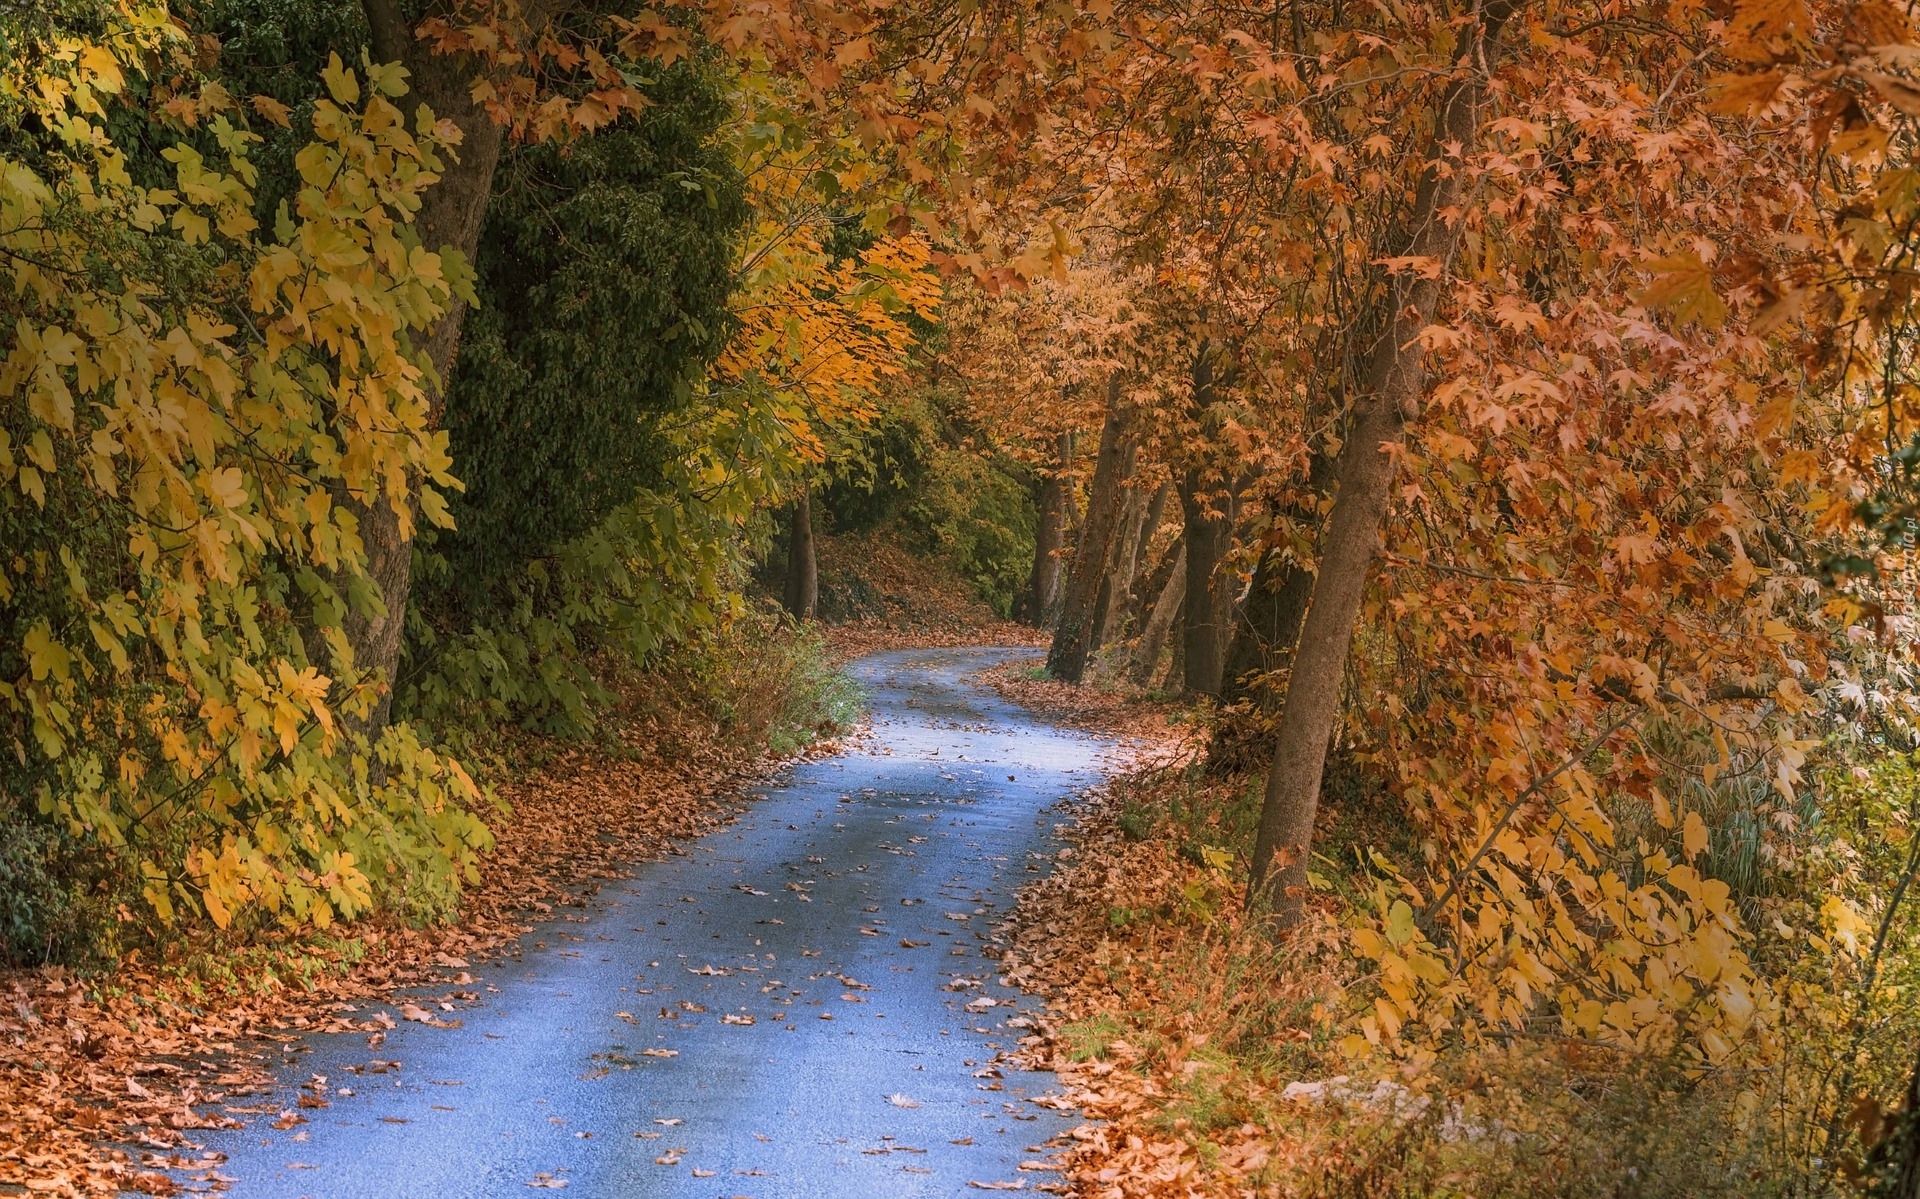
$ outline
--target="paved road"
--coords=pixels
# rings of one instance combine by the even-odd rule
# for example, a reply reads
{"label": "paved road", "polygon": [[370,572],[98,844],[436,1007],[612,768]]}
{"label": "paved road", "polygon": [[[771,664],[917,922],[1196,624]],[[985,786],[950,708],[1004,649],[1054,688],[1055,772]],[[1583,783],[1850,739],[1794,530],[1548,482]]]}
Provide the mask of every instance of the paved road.
{"label": "paved road", "polygon": [[1016,889],[1049,862],[1052,802],[1097,780],[1107,742],[1048,726],[965,680],[972,671],[1029,651],[967,649],[884,653],[851,667],[870,693],[874,736],[839,757],[798,766],[730,827],[604,891],[590,916],[543,925],[524,940],[520,956],[473,968],[479,1003],[459,1012],[457,1030],[400,1021],[375,1050],[362,1035],[312,1036],[286,1054],[284,1106],[313,1074],[326,1075],[330,1104],[297,1128],[275,1129],[263,1115],[245,1130],[208,1135],[240,1199],[386,1199],[526,1195],[530,1186],[565,1185],[573,1195],[681,1199],[976,1195],[969,1182],[1052,1182],[1058,1175],[1017,1170],[1074,1120],[1026,1101],[1048,1089],[1050,1075],[989,1072],[996,1050],[1016,1044],[1023,999],[995,983],[988,944]]}

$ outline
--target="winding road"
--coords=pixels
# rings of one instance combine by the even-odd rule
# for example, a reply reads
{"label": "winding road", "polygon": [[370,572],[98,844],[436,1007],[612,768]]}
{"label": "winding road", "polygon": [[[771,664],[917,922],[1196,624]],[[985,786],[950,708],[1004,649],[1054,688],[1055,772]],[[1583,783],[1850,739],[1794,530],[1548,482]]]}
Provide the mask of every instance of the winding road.
{"label": "winding road", "polygon": [[995,1061],[1018,1042],[1031,1000],[995,983],[992,934],[1020,887],[1052,861],[1050,804],[1097,781],[1111,741],[1050,726],[967,679],[974,671],[1033,654],[1028,648],[897,651],[860,660],[848,669],[869,691],[872,731],[837,757],[796,765],[728,827],[602,891],[589,912],[538,926],[509,957],[473,967],[473,1002],[437,1028],[400,1020],[376,1048],[362,1035],[314,1035],[286,1048],[279,1104],[291,1107],[301,1086],[328,1099],[299,1126],[278,1129],[267,1114],[240,1130],[207,1135],[239,1199],[455,1199],[567,1187],[575,1195],[680,1199],[954,1196],[1058,1181],[1031,1166],[1076,1119],[1032,1102],[1051,1080]]}

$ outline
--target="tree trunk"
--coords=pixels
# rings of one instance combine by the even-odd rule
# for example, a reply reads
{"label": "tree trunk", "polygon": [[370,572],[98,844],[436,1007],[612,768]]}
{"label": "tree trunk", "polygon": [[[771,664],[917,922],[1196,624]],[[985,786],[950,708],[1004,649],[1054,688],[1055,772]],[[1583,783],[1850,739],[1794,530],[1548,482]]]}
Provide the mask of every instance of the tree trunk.
{"label": "tree trunk", "polygon": [[1285,691],[1277,675],[1288,667],[1314,584],[1314,574],[1280,550],[1265,554],[1256,569],[1245,605],[1233,623],[1234,631],[1225,659],[1221,697],[1223,706],[1252,701],[1252,711],[1228,714],[1217,722],[1208,742],[1206,768],[1213,776],[1232,775],[1257,769],[1266,753],[1272,715]]}
{"label": "tree trunk", "polygon": [[1892,1117],[1886,1133],[1871,1148],[1867,1160],[1868,1194],[1874,1199],[1920,1199],[1920,1061],[1911,1072],[1901,1107]]}
{"label": "tree trunk", "polygon": [[1183,632],[1183,689],[1189,694],[1216,697],[1220,694],[1227,626],[1232,596],[1228,581],[1219,577],[1219,568],[1231,546],[1232,514],[1209,506],[1199,475],[1190,472],[1181,482],[1180,495],[1185,521],[1186,616]]}
{"label": "tree trunk", "polygon": [[1172,567],[1147,620],[1133,659],[1132,677],[1137,684],[1145,685],[1150,683],[1157,667],[1159,657],[1185,597],[1187,577],[1185,566],[1186,547],[1183,539],[1172,551]]}
{"label": "tree trunk", "polygon": [[[1425,352],[1417,336],[1433,320],[1445,282],[1445,269],[1431,278],[1411,271],[1389,277],[1374,341],[1357,357],[1364,364],[1336,470],[1338,491],[1323,534],[1316,581],[1294,656],[1256,841],[1248,904],[1270,904],[1278,921],[1291,924],[1301,911],[1326,754],[1338,713],[1342,681],[1363,596],[1391,492],[1406,421],[1416,413],[1426,385]],[[1441,98],[1429,160],[1402,232],[1386,242],[1387,253],[1450,263],[1457,239],[1457,222],[1449,225],[1441,215],[1459,201],[1462,164],[1445,162],[1450,150],[1462,155],[1475,144],[1484,72],[1511,4],[1500,0],[1481,11],[1479,26],[1463,31],[1460,73]]]}
{"label": "tree trunk", "polygon": [[1027,587],[1023,596],[1021,619],[1033,627],[1045,627],[1058,599],[1066,511],[1068,500],[1068,485],[1064,473],[1067,467],[1070,445],[1069,434],[1060,437],[1060,459],[1058,469],[1044,480],[1039,497],[1034,556]]}
{"label": "tree trunk", "polygon": [[1156,491],[1138,530],[1134,548],[1135,573],[1127,600],[1125,619],[1135,627],[1142,627],[1151,603],[1157,596],[1165,581],[1154,572],[1144,570],[1153,538],[1165,518],[1165,512],[1173,486],[1171,480],[1165,480]]}
{"label": "tree trunk", "polygon": [[[1255,570],[1246,602],[1234,626],[1225,662],[1221,702],[1228,704],[1252,698],[1261,712],[1271,712],[1277,705],[1279,693],[1266,679],[1288,666],[1312,592],[1315,575],[1282,545],[1264,552]],[[1331,458],[1317,451],[1310,462],[1306,496],[1287,511],[1296,526],[1317,523],[1317,498],[1333,483]]]}
{"label": "tree trunk", "polygon": [[1122,635],[1129,614],[1131,594],[1138,569],[1143,533],[1155,502],[1163,500],[1159,491],[1151,500],[1136,490],[1130,493],[1125,524],[1115,541],[1113,565],[1104,591],[1108,600],[1100,607],[1096,649],[1114,642]]}
{"label": "tree trunk", "polygon": [[1263,679],[1285,667],[1293,649],[1312,591],[1314,576],[1294,558],[1277,549],[1261,557],[1225,657],[1221,697],[1224,704],[1252,698],[1260,708],[1268,707],[1276,696]]}
{"label": "tree trunk", "polygon": [[787,575],[784,594],[784,605],[796,620],[805,621],[815,618],[818,601],[818,574],[810,502],[810,488],[804,484],[790,511]]}
{"label": "tree trunk", "polygon": [[[416,36],[399,0],[363,0],[375,59],[383,62],[400,61],[408,68],[410,90],[403,109],[426,103],[438,117],[452,120],[462,133],[461,145],[447,155],[440,180],[425,191],[415,225],[421,244],[435,251],[456,250],[471,262],[476,255],[491,185],[502,144],[502,130],[471,97],[471,82],[486,68],[470,55],[440,55]],[[349,605],[342,626],[358,672],[377,675],[385,689],[359,730],[376,739],[390,718],[411,584],[412,542],[403,534],[400,515],[386,498],[340,494],[339,501],[356,517],[366,556],[366,575],[378,590],[379,604],[370,610]],[[432,403],[436,422],[455,359],[467,307],[454,298],[447,312],[426,332],[423,347],[434,371]]]}
{"label": "tree trunk", "polygon": [[1869,1148],[1866,1164],[1867,1194],[1874,1199],[1920,1199],[1920,1061],[1910,1074],[1902,1105],[1890,1118],[1888,1128]]}
{"label": "tree trunk", "polygon": [[1184,629],[1188,616],[1188,601],[1190,597],[1185,587],[1184,552],[1183,546],[1183,582],[1181,598],[1174,617],[1170,637],[1172,647],[1169,665],[1165,678],[1167,687],[1173,687],[1184,678],[1184,664],[1186,645]]}
{"label": "tree trunk", "polygon": [[1077,684],[1082,680],[1095,633],[1094,611],[1118,524],[1123,482],[1131,472],[1135,449],[1124,430],[1124,417],[1120,405],[1120,380],[1116,374],[1109,387],[1109,402],[1080,540],[1069,570],[1062,610],[1048,659],[1048,671],[1055,677]]}
{"label": "tree trunk", "polygon": [[[1235,504],[1230,484],[1216,503],[1210,503],[1208,483],[1212,475],[1205,463],[1194,463],[1180,477],[1179,490],[1185,529],[1187,587],[1182,632],[1182,686],[1187,695],[1219,696],[1233,595],[1227,580],[1216,577],[1231,546]],[[1217,421],[1213,414],[1216,386],[1213,352],[1203,343],[1193,359],[1191,404],[1205,429],[1212,429]]]}

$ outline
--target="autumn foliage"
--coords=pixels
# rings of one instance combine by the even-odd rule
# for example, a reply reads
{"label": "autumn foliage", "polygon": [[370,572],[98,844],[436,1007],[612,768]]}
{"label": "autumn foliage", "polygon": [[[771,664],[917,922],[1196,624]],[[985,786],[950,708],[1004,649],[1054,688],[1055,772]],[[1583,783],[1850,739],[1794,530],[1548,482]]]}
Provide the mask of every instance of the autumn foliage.
{"label": "autumn foliage", "polygon": [[[319,926],[380,907],[442,914],[488,844],[485,796],[450,750],[501,719],[576,733],[592,728],[606,661],[640,662],[740,617],[749,568],[779,541],[797,617],[815,612],[814,507],[852,524],[851,479],[941,495],[937,530],[996,485],[1031,500],[1001,557],[1032,562],[1017,611],[1052,634],[1054,674],[1184,695],[1213,735],[1206,777],[1245,779],[1261,798],[1189,862],[1246,908],[1208,923],[1329,970],[1315,1063],[1427,1081],[1501,1046],[1570,1044],[1604,1062],[1655,1061],[1731,1095],[1816,1077],[1786,1110],[1816,1157],[1865,1177],[1867,1136],[1836,1113],[1884,1097],[1915,1058],[1867,1066],[1889,961],[1910,944],[1912,859],[1874,851],[1914,837],[1896,762],[1915,750],[1911,599],[1920,445],[1912,359],[1918,32],[1883,2],[1360,5],[1304,0],[1266,12],[1141,0],[968,5],[788,2],[364,4],[367,53],[330,58],[306,102],[234,97],[166,5],[125,0],[86,22],[19,22],[0,80],[0,257],[8,273],[0,446],[0,706],[12,728],[11,805],[123,862],[150,920]],[[701,227],[726,295],[657,396],[590,399],[637,448],[612,495],[570,511],[568,536],[504,562],[488,608],[414,594],[416,548],[453,531],[447,496],[468,484],[446,431],[461,426],[459,349],[498,162],[534,146],[578,168],[594,138],[645,126],[666,70],[697,72],[728,109],[701,132],[742,211]],[[254,160],[266,144],[293,147],[277,183]]]}

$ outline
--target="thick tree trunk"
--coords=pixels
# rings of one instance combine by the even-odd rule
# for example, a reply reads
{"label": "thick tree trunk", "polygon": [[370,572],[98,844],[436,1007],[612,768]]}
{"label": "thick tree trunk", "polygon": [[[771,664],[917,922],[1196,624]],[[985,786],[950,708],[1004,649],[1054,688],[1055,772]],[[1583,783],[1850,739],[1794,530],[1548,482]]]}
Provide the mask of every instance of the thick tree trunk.
{"label": "thick tree trunk", "polygon": [[[1232,545],[1236,487],[1209,488],[1212,476],[1206,464],[1195,462],[1179,479],[1179,494],[1184,518],[1187,580],[1185,612],[1182,623],[1181,683],[1187,695],[1219,696],[1234,592],[1229,580],[1220,577],[1220,567]],[[1193,361],[1191,403],[1204,428],[1213,429],[1216,382],[1213,351],[1203,343]]]}
{"label": "thick tree trunk", "polygon": [[1080,542],[1069,568],[1061,614],[1048,659],[1048,670],[1053,676],[1076,684],[1082,680],[1095,633],[1094,611],[1119,521],[1123,484],[1131,473],[1135,449],[1124,428],[1125,417],[1120,404],[1120,383],[1117,375],[1110,385],[1108,410],[1103,429]]}
{"label": "thick tree trunk", "polygon": [[1463,77],[1448,86],[1441,99],[1429,162],[1401,232],[1382,247],[1387,254],[1429,259],[1443,267],[1432,276],[1402,271],[1389,279],[1374,341],[1358,357],[1364,363],[1336,470],[1338,491],[1322,537],[1317,578],[1294,655],[1255,846],[1249,904],[1270,905],[1281,923],[1297,919],[1304,898],[1320,788],[1356,622],[1391,493],[1405,423],[1416,413],[1426,385],[1425,352],[1417,336],[1434,319],[1457,238],[1457,224],[1448,224],[1442,213],[1458,203],[1462,170],[1448,155],[1464,153],[1475,144],[1485,69],[1511,5],[1501,0],[1481,12],[1479,25],[1463,32],[1463,51],[1457,66]]}
{"label": "thick tree trunk", "polygon": [[[1184,677],[1184,664],[1186,645],[1184,631],[1188,613],[1190,595],[1183,584],[1181,599],[1176,611],[1170,634],[1172,648],[1168,670],[1164,678],[1169,689],[1179,684]],[[1183,583],[1187,572],[1182,569]]]}
{"label": "thick tree trunk", "polygon": [[[410,91],[402,107],[409,111],[425,102],[438,117],[451,119],[463,134],[461,144],[448,155],[439,181],[426,191],[414,225],[423,245],[435,251],[456,250],[471,262],[477,251],[487,202],[502,143],[502,130],[471,97],[471,84],[485,66],[467,55],[436,55],[427,43],[413,36],[413,21],[406,16],[401,0],[363,0],[375,58],[383,62],[400,61],[408,68]],[[371,737],[377,737],[390,718],[411,584],[412,541],[402,533],[403,522],[387,498],[342,494],[339,501],[356,517],[367,560],[366,573],[377,589],[380,603],[372,610],[349,608],[342,625],[359,673],[377,673],[385,688],[370,716],[357,725]],[[455,298],[446,313],[426,333],[422,346],[434,370],[436,419],[453,366],[466,311],[466,305]]]}
{"label": "thick tree trunk", "polygon": [[815,618],[818,601],[818,575],[810,500],[810,489],[804,484],[790,511],[787,572],[784,594],[784,606],[798,620],[805,621]]}
{"label": "thick tree trunk", "polygon": [[1021,620],[1035,627],[1045,627],[1058,601],[1060,588],[1061,564],[1069,489],[1064,473],[1067,467],[1070,444],[1069,435],[1061,435],[1059,468],[1045,478],[1039,496],[1034,555],[1028,583],[1022,599]]}
{"label": "thick tree trunk", "polygon": [[1264,679],[1285,667],[1293,649],[1313,589],[1313,575],[1290,556],[1276,550],[1261,557],[1226,653],[1221,699],[1225,704],[1251,698],[1264,709],[1276,696]]}
{"label": "thick tree trunk", "polygon": [[1186,549],[1184,538],[1172,551],[1172,566],[1153,606],[1134,654],[1132,677],[1137,684],[1144,685],[1151,683],[1163,648],[1186,595],[1187,575],[1185,567]]}
{"label": "thick tree trunk", "polygon": [[1206,770],[1214,775],[1230,775],[1257,769],[1270,751],[1268,741],[1272,717],[1285,690],[1278,676],[1287,669],[1314,586],[1314,575],[1289,556],[1273,550],[1263,556],[1255,572],[1246,601],[1233,623],[1234,633],[1226,655],[1221,696],[1223,706],[1251,701],[1252,710],[1225,715],[1214,727],[1208,744]]}

